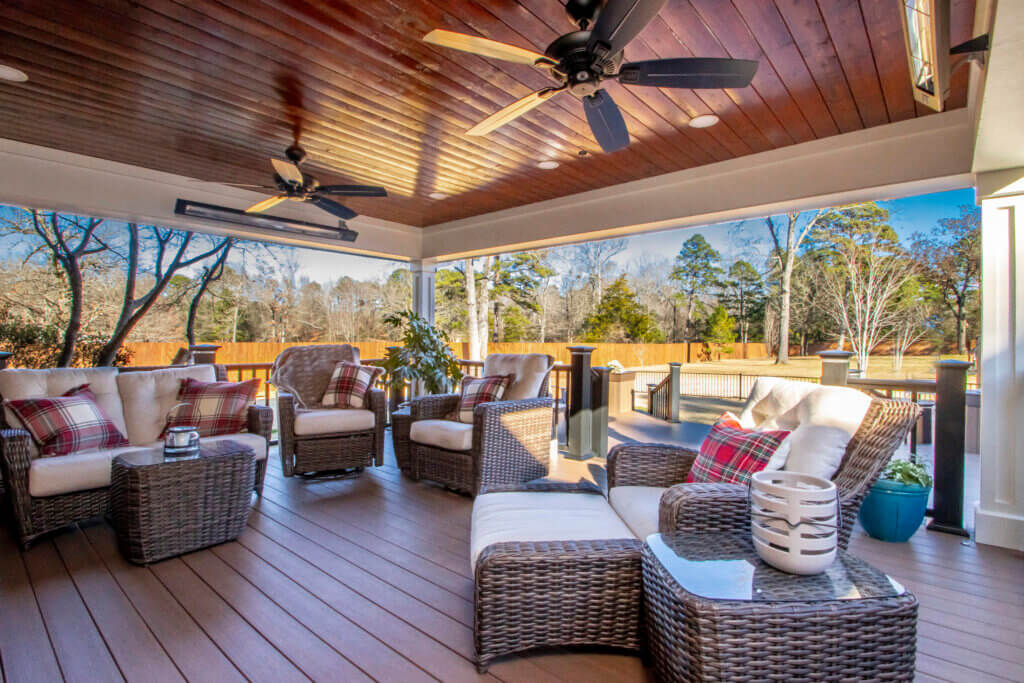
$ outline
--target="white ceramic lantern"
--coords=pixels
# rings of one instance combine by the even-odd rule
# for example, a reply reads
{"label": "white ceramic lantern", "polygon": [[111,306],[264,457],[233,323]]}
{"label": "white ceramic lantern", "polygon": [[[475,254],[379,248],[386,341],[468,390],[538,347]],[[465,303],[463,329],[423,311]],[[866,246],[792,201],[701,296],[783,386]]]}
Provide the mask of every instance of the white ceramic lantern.
{"label": "white ceramic lantern", "polygon": [[837,487],[831,481],[802,473],[785,471],[761,471],[752,476],[750,494],[752,540],[758,555],[767,563],[783,571],[804,575],[821,573],[831,565],[836,556],[839,515]]}

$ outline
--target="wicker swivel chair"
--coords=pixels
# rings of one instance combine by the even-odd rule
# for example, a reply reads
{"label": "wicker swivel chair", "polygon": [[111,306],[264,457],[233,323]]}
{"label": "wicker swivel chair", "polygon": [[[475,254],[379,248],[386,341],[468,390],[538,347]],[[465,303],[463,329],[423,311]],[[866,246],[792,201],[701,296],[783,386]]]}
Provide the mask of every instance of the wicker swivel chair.
{"label": "wicker swivel chair", "polygon": [[514,379],[505,392],[503,400],[479,405],[475,408],[473,424],[467,424],[446,418],[458,409],[460,394],[455,393],[415,398],[410,404],[411,425],[409,429],[410,455],[413,478],[434,481],[460,492],[475,496],[482,486],[523,483],[546,475],[549,471],[553,400],[548,394],[548,378],[555,362],[551,356],[540,354],[490,354],[484,361],[483,376],[513,375]]}
{"label": "wicker swivel chair", "polygon": [[[645,506],[656,505],[657,528],[649,531],[726,532],[750,532],[748,491],[746,486],[734,484],[684,483],[698,452],[681,446],[633,443],[618,445],[610,451],[607,462],[608,482],[612,504],[631,527],[644,527]],[[867,493],[917,420],[922,409],[915,403],[875,398],[871,400],[863,420],[847,446],[840,465],[832,479],[838,489],[841,514],[838,544],[846,550],[856,517]],[[634,487],[635,497],[616,496],[617,487]],[[642,496],[655,495],[654,500],[642,501]]]}
{"label": "wicker swivel chair", "polygon": [[283,351],[275,360],[270,381],[278,388],[279,448],[284,476],[345,469],[358,469],[383,463],[384,432],[386,424],[386,402],[384,390],[370,388],[366,409],[339,409],[322,407],[321,402],[336,364],[341,361],[359,364],[359,350],[349,344],[291,347]]}

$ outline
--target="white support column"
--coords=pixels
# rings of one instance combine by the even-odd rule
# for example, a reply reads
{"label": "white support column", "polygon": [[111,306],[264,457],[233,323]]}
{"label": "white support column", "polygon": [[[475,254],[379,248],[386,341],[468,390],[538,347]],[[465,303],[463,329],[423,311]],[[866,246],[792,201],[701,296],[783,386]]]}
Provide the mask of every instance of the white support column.
{"label": "white support column", "polygon": [[435,317],[435,287],[436,263],[432,260],[415,260],[410,262],[410,270],[412,274],[413,296],[413,310],[417,314],[433,324]]}
{"label": "white support column", "polygon": [[977,183],[982,209],[982,324],[980,349],[982,393],[981,402],[981,498],[976,507],[975,523],[976,541],[982,543],[1024,550],[1024,167],[1014,170],[979,174]]}

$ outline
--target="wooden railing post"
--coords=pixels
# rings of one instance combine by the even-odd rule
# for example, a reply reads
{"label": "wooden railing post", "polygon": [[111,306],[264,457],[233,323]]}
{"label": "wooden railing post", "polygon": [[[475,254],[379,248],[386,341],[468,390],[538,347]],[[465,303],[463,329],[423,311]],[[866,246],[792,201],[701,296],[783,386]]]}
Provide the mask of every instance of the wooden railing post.
{"label": "wooden railing post", "polygon": [[6,369],[13,354],[9,352],[0,352],[0,369]]}
{"label": "wooden railing post", "polygon": [[678,362],[669,362],[669,367],[670,377],[668,391],[669,389],[668,402],[668,413],[667,418],[670,423],[679,423],[681,387],[681,364]]}
{"label": "wooden railing post", "polygon": [[608,448],[610,376],[611,368],[602,366],[591,368],[592,390],[592,446],[595,456],[603,458],[607,456]]}
{"label": "wooden railing post", "polygon": [[945,360],[937,362],[934,455],[934,482],[932,519],[927,529],[969,537],[969,533],[963,527],[964,456],[966,407],[966,374],[972,363],[962,361]]}
{"label": "wooden railing post", "polygon": [[573,346],[568,348],[571,354],[571,367],[569,401],[567,425],[567,458],[575,460],[585,460],[593,457],[592,438],[592,402],[590,374],[591,357],[594,347],[584,346]]}
{"label": "wooden railing post", "polygon": [[189,347],[189,351],[192,353],[193,361],[196,365],[216,364],[216,356],[220,346],[212,344],[197,344]]}
{"label": "wooden railing post", "polygon": [[822,362],[820,383],[823,385],[846,386],[848,381],[850,365],[850,358],[855,354],[847,351],[830,350],[818,353]]}

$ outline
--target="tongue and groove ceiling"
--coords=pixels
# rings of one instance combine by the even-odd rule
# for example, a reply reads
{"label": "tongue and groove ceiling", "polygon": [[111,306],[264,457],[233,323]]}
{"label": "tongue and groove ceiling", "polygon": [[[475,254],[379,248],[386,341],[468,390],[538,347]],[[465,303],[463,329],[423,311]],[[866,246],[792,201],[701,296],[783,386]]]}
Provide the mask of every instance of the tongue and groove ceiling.
{"label": "tongue and groove ceiling", "polygon": [[[468,137],[463,132],[493,111],[552,82],[538,69],[434,47],[418,40],[433,27],[480,35],[542,51],[553,38],[574,29],[558,0],[445,0],[322,2],[292,0],[6,0],[0,4],[0,60],[31,75],[28,84],[0,83],[0,137],[211,181],[264,184],[270,180],[269,156],[281,157],[297,131],[310,157],[304,168],[325,183],[359,182],[386,186],[390,198],[345,201],[360,213],[415,226],[427,226],[929,114],[912,99],[896,0],[672,0],[625,52],[627,60],[693,56],[757,59],[761,63],[751,86],[740,90],[664,90],[607,84],[632,134],[628,149],[604,155],[591,137],[578,100],[564,94],[485,138]],[[952,44],[971,38],[974,0],[952,1]],[[947,109],[965,106],[967,69],[954,73]],[[718,125],[700,130],[686,126],[690,118],[710,112],[722,118]],[[555,171],[535,167],[544,158],[562,163]]]}

